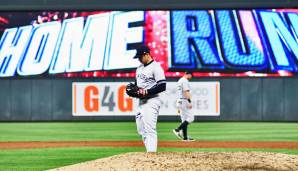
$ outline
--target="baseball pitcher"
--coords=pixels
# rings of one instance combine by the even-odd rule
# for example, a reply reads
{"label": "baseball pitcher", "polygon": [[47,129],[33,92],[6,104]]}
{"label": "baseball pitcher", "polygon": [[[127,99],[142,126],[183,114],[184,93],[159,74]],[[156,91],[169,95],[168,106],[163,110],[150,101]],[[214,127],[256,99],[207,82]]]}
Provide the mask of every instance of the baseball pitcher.
{"label": "baseball pitcher", "polygon": [[176,102],[176,106],[180,115],[181,119],[181,123],[177,128],[173,130],[173,132],[178,138],[183,140],[184,141],[194,141],[194,139],[188,136],[187,132],[188,126],[188,125],[194,121],[194,116],[192,112],[192,107],[190,91],[190,87],[189,80],[191,80],[192,76],[192,73],[188,71],[186,72],[185,72],[184,76],[180,78],[177,84],[178,97]]}
{"label": "baseball pitcher", "polygon": [[126,91],[129,96],[139,98],[139,109],[136,115],[136,119],[137,131],[141,135],[147,152],[157,152],[157,132],[156,130],[157,120],[161,104],[161,100],[158,94],[166,90],[166,82],[164,72],[162,68],[158,62],[154,61],[150,54],[150,50],[146,45],[142,45],[136,48],[138,54],[133,58],[138,58],[141,64],[136,71],[136,81],[134,84],[130,83],[127,87]]}

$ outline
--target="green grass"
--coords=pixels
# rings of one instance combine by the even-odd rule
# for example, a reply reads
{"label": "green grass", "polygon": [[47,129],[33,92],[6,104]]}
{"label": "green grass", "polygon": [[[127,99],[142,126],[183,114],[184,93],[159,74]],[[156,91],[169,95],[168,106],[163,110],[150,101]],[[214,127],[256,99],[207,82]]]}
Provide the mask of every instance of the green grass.
{"label": "green grass", "polygon": [[[141,140],[137,134],[136,130],[136,126],[134,122],[70,122],[64,123],[60,122],[56,123],[48,122],[43,123],[0,123],[0,142],[15,141],[89,141],[112,140],[118,140],[122,141],[129,140]],[[121,147],[117,148],[113,147],[78,147],[76,148],[59,148],[8,150],[0,150],[0,170],[44,170],[96,159],[128,152],[138,151],[143,152],[146,150],[142,147]],[[298,141],[298,123],[281,123],[225,122],[197,122],[190,125],[188,133],[198,140],[219,141],[293,141]],[[278,149],[226,149],[210,148],[206,149],[194,148],[159,148],[159,151],[207,151],[216,152],[241,151],[261,151],[285,153],[298,155],[298,150]],[[180,123],[176,122],[158,122],[158,134],[159,140],[176,140],[172,133],[172,129]]]}
{"label": "green grass", "polygon": [[[125,148],[121,147],[117,148],[107,147],[95,147],[97,148],[89,147],[82,147],[78,148],[59,148],[37,149],[15,150],[0,150],[0,170],[30,170],[35,171],[48,169],[55,168],[78,163],[96,159],[128,152],[144,152],[144,148],[138,147],[134,148],[130,147]],[[294,154],[298,155],[298,150],[268,149],[209,149],[189,148],[185,149],[177,148],[160,148],[159,151],[162,152],[168,151],[185,152],[215,152],[213,151],[222,152],[228,152],[251,151],[256,151],[277,152],[290,154]]]}
{"label": "green grass", "polygon": [[[140,139],[136,131],[136,127],[134,122],[73,122],[63,123],[60,122],[56,123],[0,123],[0,141],[87,141],[110,140],[138,140]],[[297,132],[298,128],[298,123],[274,123],[230,122],[197,122],[190,125],[189,130],[189,134],[193,137],[200,140],[221,141],[298,141],[298,136]],[[171,131],[174,128],[180,123],[177,122],[158,122],[158,134],[159,140],[176,140]]]}
{"label": "green grass", "polygon": [[86,161],[93,160],[123,153],[127,152],[140,151],[144,151],[144,149],[140,147],[136,148],[123,148],[101,147],[96,148],[84,147],[79,148],[56,148],[34,149],[10,150],[0,150],[0,170],[32,170],[43,170],[47,169],[60,167],[64,166],[78,163]]}

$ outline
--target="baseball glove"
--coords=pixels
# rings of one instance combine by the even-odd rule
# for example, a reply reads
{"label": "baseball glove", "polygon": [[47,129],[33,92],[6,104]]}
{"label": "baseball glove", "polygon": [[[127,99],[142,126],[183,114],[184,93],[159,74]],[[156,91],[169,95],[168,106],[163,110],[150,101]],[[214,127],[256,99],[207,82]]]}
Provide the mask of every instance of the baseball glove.
{"label": "baseball glove", "polygon": [[135,84],[133,83],[129,83],[126,87],[126,92],[128,96],[133,97],[140,98],[140,96],[138,92],[140,88]]}

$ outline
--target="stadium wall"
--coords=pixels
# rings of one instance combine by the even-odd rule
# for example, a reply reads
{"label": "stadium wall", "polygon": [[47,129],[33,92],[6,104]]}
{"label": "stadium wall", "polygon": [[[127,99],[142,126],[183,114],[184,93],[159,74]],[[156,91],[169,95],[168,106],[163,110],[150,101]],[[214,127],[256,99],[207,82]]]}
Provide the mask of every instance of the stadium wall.
{"label": "stadium wall", "polygon": [[[298,107],[297,103],[298,99],[298,78],[209,78],[197,78],[192,81],[220,81],[220,96],[221,104],[219,117],[205,117],[201,116],[196,118],[197,120],[234,121],[298,121],[298,114],[297,116]],[[116,117],[109,116],[75,117],[72,116],[72,82],[98,82],[113,81],[117,82],[122,81],[133,81],[129,79],[112,78],[108,79],[97,79],[93,78],[83,79],[56,78],[46,79],[41,78],[39,79],[8,79],[0,80],[0,121],[57,121],[80,120],[132,120],[133,117],[118,116]],[[164,116],[159,118],[161,120],[177,120],[177,117],[172,117]],[[177,81],[177,79],[168,79],[168,81]]]}

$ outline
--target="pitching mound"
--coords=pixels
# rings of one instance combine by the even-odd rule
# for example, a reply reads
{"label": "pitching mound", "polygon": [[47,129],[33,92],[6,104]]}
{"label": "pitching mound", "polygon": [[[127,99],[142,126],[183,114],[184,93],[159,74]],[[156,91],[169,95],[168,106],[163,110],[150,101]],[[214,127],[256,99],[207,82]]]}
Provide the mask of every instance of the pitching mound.
{"label": "pitching mound", "polygon": [[96,160],[55,169],[57,171],[77,171],[86,170],[90,171],[99,170],[105,171],[110,170],[122,171],[127,170],[133,171],[140,170],[144,171],[159,170],[175,170],[179,171],[184,170],[234,170],[252,170],[279,171],[298,170],[298,155],[290,155],[274,153],[260,152],[160,152],[155,154],[136,152],[134,153],[129,153]]}

